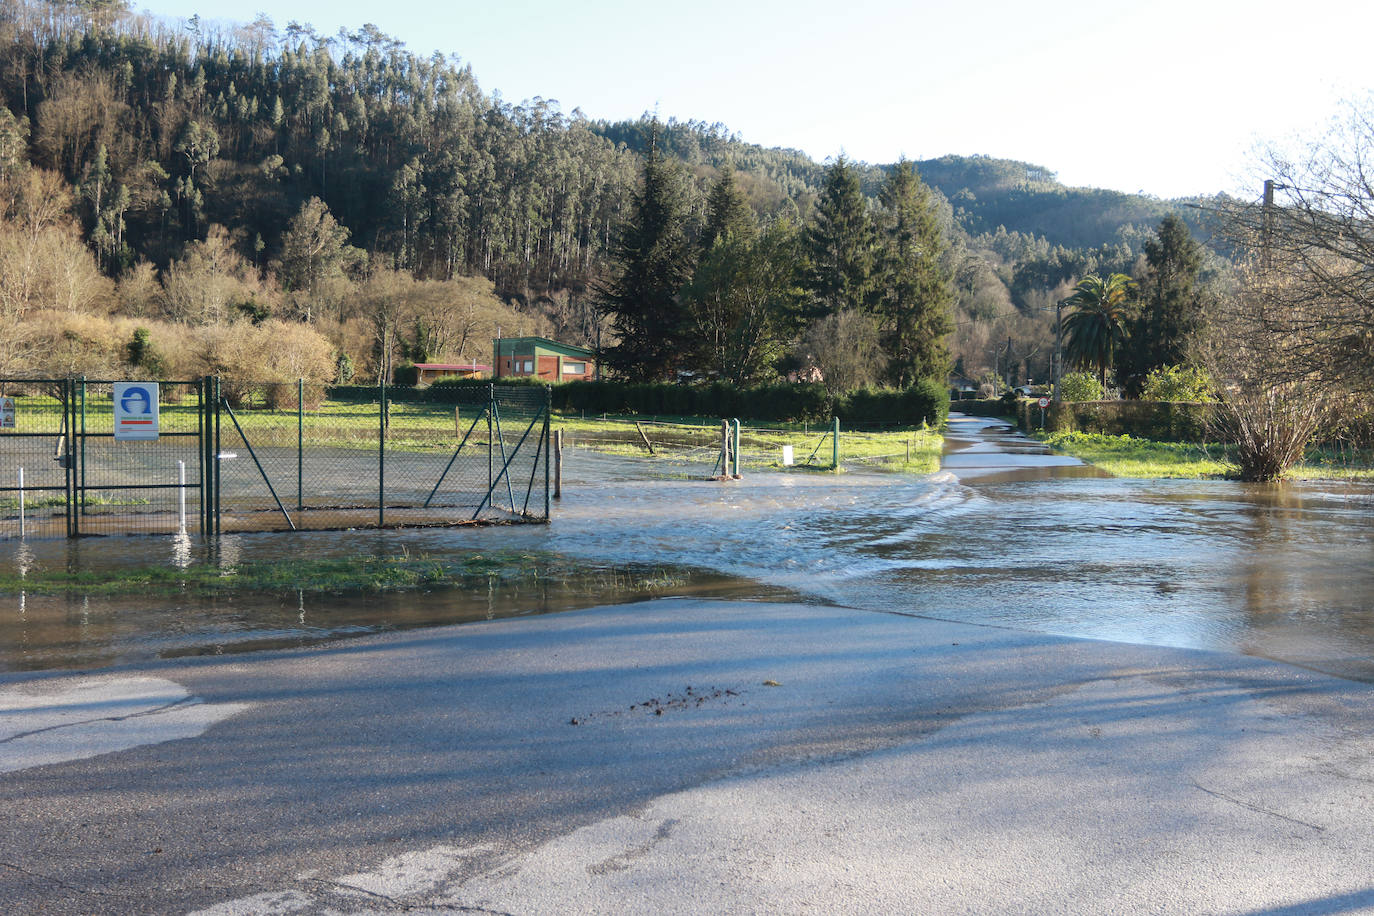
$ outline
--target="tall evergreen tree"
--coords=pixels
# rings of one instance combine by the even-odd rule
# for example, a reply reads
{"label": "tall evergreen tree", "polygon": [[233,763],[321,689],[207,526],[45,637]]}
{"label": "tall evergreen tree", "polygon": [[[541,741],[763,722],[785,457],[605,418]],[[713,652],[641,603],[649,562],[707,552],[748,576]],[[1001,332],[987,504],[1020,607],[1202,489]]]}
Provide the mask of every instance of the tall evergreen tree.
{"label": "tall evergreen tree", "polygon": [[1136,392],[1150,372],[1164,366],[1183,364],[1188,361],[1190,347],[1202,324],[1204,293],[1199,283],[1202,260],[1201,246],[1193,239],[1185,223],[1175,213],[1164,216],[1155,237],[1144,242],[1147,272],[1140,282],[1142,306],[1130,329],[1129,342],[1120,355],[1119,374],[1130,391]]}
{"label": "tall evergreen tree", "polygon": [[691,312],[696,366],[740,386],[776,378],[778,360],[783,356],[785,342],[797,333],[797,314],[806,294],[799,285],[800,233],[790,221],[782,218],[759,231],[722,235],[703,257],[690,284],[684,290]]}
{"label": "tall evergreen tree", "polygon": [[893,169],[880,197],[884,208],[883,245],[880,267],[880,312],[883,324],[883,345],[888,357],[888,381],[904,388],[924,378],[945,378],[951,361],[946,337],[954,330],[952,308],[954,300],[952,278],[944,263],[945,244],[933,209],[929,190],[920,178],[913,164],[903,158]]}
{"label": "tall evergreen tree", "polygon": [[813,310],[818,317],[843,311],[868,310],[874,305],[874,271],[877,253],[876,234],[867,201],[863,195],[858,174],[842,154],[827,171],[813,221],[808,227],[805,238],[810,264],[808,287],[814,301]]}
{"label": "tall evergreen tree", "polygon": [[688,237],[686,192],[679,168],[662,153],[655,125],[645,157],[642,184],[633,195],[630,220],[621,227],[615,250],[616,270],[612,280],[595,288],[602,313],[610,317],[618,343],[604,351],[603,360],[614,372],[630,380],[643,381],[665,378],[681,363],[690,325],[679,292],[693,273],[693,252]]}
{"label": "tall evergreen tree", "polygon": [[743,193],[735,182],[733,169],[726,166],[708,196],[706,220],[700,237],[700,247],[704,256],[718,239],[752,237],[756,232],[756,225],[753,213]]}

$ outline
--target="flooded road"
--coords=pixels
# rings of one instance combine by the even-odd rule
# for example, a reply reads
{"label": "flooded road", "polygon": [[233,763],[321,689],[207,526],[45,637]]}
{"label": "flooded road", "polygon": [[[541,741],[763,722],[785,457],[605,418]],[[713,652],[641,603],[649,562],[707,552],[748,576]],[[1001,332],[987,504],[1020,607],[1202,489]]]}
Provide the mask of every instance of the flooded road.
{"label": "flooded road", "polygon": [[[465,549],[549,551],[598,565],[679,565],[723,573],[719,585],[748,592],[753,582],[844,605],[1075,636],[1256,654],[1363,680],[1374,678],[1374,488],[1364,483],[1241,484],[1229,481],[1119,480],[1043,449],[994,422],[953,419],[943,471],[926,479],[869,473],[755,472],[729,483],[664,478],[662,463],[579,452],[568,457],[566,494],[548,527],[242,535],[226,539],[225,549],[245,559],[277,557],[284,549],[314,555],[447,553]],[[258,640],[270,645],[336,634],[330,628],[420,625],[486,617],[511,611],[444,596],[407,595],[345,603],[344,620],[325,611],[330,598],[306,596],[268,608],[233,607],[230,625],[205,633],[206,609],[161,607],[156,602],[5,598],[0,615],[1,665],[12,670],[34,660],[55,627],[76,647],[67,652],[105,665],[141,652],[185,654]],[[29,563],[68,563],[85,568],[174,552],[165,539],[138,538],[25,544]],[[573,605],[535,601],[536,611]],[[84,622],[94,613],[106,623],[98,629]]]}

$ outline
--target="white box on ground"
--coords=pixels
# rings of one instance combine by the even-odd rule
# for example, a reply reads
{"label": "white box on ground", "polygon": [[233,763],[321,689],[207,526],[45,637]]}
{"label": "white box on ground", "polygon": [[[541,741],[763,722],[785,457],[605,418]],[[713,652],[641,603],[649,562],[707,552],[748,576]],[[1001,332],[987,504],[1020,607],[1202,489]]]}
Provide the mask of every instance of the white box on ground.
{"label": "white box on ground", "polygon": [[792,466],[794,463],[794,454],[792,445],[784,445],[782,448],[782,466]]}

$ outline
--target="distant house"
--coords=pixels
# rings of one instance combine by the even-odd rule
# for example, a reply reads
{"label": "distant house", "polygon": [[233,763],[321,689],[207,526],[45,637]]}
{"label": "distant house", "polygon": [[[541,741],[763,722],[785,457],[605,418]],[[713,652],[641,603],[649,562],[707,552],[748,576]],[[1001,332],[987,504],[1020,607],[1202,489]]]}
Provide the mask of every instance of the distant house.
{"label": "distant house", "polygon": [[516,337],[494,339],[494,356],[495,374],[499,377],[535,377],[549,382],[589,380],[596,377],[595,352],[589,349],[561,343],[541,337]]}
{"label": "distant house", "polygon": [[978,391],[978,386],[976,382],[963,376],[951,374],[948,378],[948,385],[951,400],[973,399],[977,397]]}
{"label": "distant house", "polygon": [[481,378],[484,373],[490,373],[492,366],[478,364],[474,362],[466,364],[418,363],[413,367],[417,370],[416,385],[422,385],[429,384],[440,378],[447,377],[470,378]]}

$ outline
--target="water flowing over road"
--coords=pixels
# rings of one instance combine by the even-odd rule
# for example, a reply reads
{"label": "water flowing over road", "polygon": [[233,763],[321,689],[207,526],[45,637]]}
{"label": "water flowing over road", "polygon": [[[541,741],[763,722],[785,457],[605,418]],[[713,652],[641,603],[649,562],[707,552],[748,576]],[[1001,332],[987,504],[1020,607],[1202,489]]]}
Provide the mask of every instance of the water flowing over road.
{"label": "water flowing over road", "polygon": [[[1058,634],[1268,656],[1348,677],[1374,680],[1374,492],[1368,483],[1243,484],[1231,481],[1129,480],[1111,478],[1015,433],[1002,422],[953,417],[942,472],[923,478],[877,473],[755,472],[726,483],[664,478],[663,463],[575,451],[568,458],[566,493],[549,527],[246,535],[226,539],[225,550],[248,559],[273,557],[285,549],[319,555],[389,554],[484,549],[548,550],[597,564],[676,564],[712,570],[841,605]],[[232,631],[200,627],[195,607],[161,607],[142,615],[136,602],[121,602],[117,626],[88,627],[109,603],[64,599],[7,599],[6,642],[30,641],[36,659],[52,625],[71,643],[103,642],[85,664],[109,663],[141,639],[177,654],[234,641],[310,639],[369,629],[381,614],[389,627],[472,619],[471,608],[445,616],[446,595],[413,595],[349,608],[343,617],[321,610],[328,598],[302,598],[300,609],[237,607]],[[27,544],[7,562],[98,564],[175,551],[153,538]]]}

